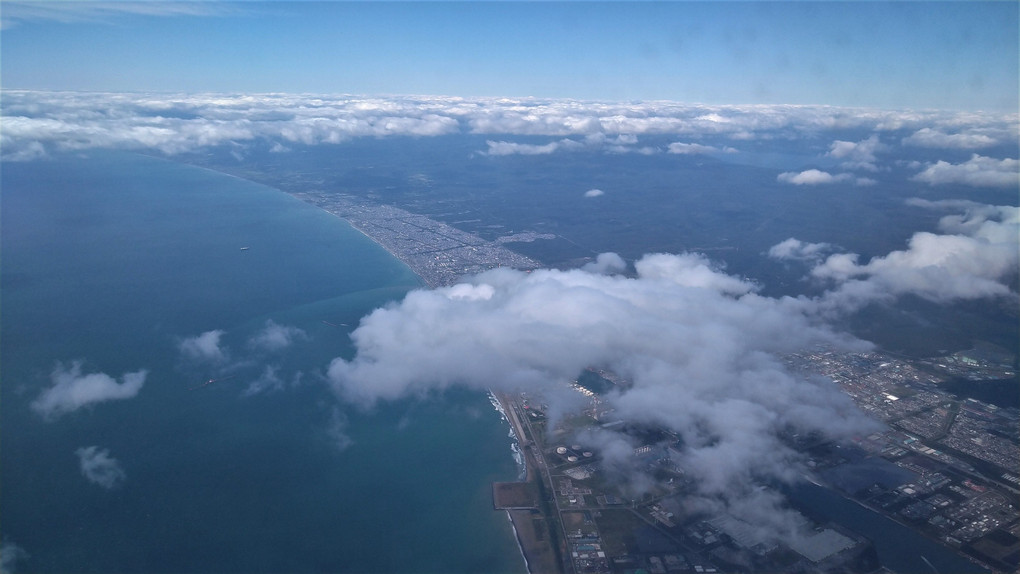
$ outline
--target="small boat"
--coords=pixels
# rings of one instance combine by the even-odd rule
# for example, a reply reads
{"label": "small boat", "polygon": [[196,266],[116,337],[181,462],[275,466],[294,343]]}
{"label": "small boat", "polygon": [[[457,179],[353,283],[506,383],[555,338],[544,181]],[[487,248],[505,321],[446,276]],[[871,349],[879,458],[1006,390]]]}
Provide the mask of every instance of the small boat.
{"label": "small boat", "polygon": [[241,251],[245,251],[250,249],[250,247],[245,246],[240,248]]}

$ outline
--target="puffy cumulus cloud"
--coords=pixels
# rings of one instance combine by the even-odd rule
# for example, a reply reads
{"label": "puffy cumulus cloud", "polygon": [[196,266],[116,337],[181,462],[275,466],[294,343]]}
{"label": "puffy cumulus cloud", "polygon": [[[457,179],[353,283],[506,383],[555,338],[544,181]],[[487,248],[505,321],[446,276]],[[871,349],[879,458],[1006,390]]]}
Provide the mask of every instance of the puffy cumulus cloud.
{"label": "puffy cumulus cloud", "polygon": [[679,255],[659,254],[647,255],[634,264],[639,276],[651,279],[668,280],[684,287],[692,287],[712,290],[731,295],[742,295],[757,290],[757,286],[739,278],[723,273],[719,264],[715,264],[706,257],[695,253],[687,253]]}
{"label": "puffy cumulus cloud", "polygon": [[902,139],[903,145],[932,148],[955,149],[980,149],[1000,144],[999,138],[978,131],[972,131],[949,134],[939,130],[926,127],[916,131],[911,135]]}
{"label": "puffy cumulus cloud", "polygon": [[822,259],[826,254],[834,250],[834,246],[828,243],[814,243],[804,242],[795,238],[789,238],[771,247],[768,252],[768,256],[775,259],[784,260],[795,260],[818,261]]}
{"label": "puffy cumulus cloud", "polygon": [[844,161],[840,165],[845,169],[852,169],[872,171],[878,171],[876,153],[888,148],[880,142],[877,134],[859,142],[853,142],[838,140],[833,142],[827,155]]}
{"label": "puffy cumulus cloud", "polygon": [[974,154],[969,161],[959,164],[952,164],[941,160],[934,164],[929,164],[927,168],[910,179],[926,183],[932,185],[955,184],[983,187],[1010,187],[1020,185],[1020,160],[1007,158],[1001,160]]}
{"label": "puffy cumulus cloud", "polygon": [[81,472],[89,481],[106,489],[113,489],[121,485],[126,478],[126,474],[118,461],[110,456],[108,449],[101,449],[96,446],[78,448],[74,453],[79,457]]}
{"label": "puffy cumulus cloud", "polygon": [[994,206],[965,201],[940,201],[912,200],[910,204],[931,209],[956,209],[965,212],[944,216],[938,226],[945,233],[917,232],[910,238],[907,249],[872,258],[865,264],[859,263],[859,255],[851,253],[832,254],[810,272],[814,277],[835,282],[838,287],[826,295],[826,300],[833,304],[855,306],[875,300],[909,293],[937,302],[1017,295],[1008,288],[1009,281],[1015,279],[1018,268],[1018,252],[1017,239],[1020,235],[1020,209],[1012,206]]}
{"label": "puffy cumulus cloud", "polygon": [[827,172],[816,169],[810,169],[800,172],[783,172],[777,176],[777,181],[797,185],[814,185],[840,183],[852,181],[854,178],[849,174],[844,174],[834,175]]}
{"label": "puffy cumulus cloud", "polygon": [[668,153],[675,154],[701,154],[724,153],[736,153],[737,149],[727,146],[721,148],[702,144],[675,142],[668,145]]}
{"label": "puffy cumulus cloud", "polygon": [[592,198],[599,197],[604,195],[604,191],[600,189],[590,189],[584,193],[584,198]]}
{"label": "puffy cumulus cloud", "polygon": [[627,271],[627,264],[625,260],[617,254],[608,252],[599,254],[594,262],[587,263],[581,268],[585,271],[593,273],[605,274],[609,275],[623,273]]}
{"label": "puffy cumulus cloud", "polygon": [[[787,429],[816,431],[835,439],[875,428],[830,380],[792,374],[778,357],[807,345],[825,344],[848,350],[869,348],[867,344],[834,332],[814,317],[811,300],[759,296],[753,284],[722,272],[704,256],[655,254],[636,261],[634,277],[605,274],[621,262],[609,254],[596,262],[597,269],[515,271],[507,269],[490,270],[454,287],[410,292],[401,302],[370,313],[351,335],[357,353],[350,359],[336,358],[329,366],[327,376],[338,397],[363,406],[410,395],[423,395],[455,385],[509,392],[526,391],[544,395],[554,410],[571,408],[561,389],[577,399],[567,385],[586,368],[610,369],[629,382],[603,397],[622,420],[665,427],[678,434],[683,445],[680,463],[696,478],[700,495],[738,509],[759,481],[791,478],[798,457],[778,436]],[[631,449],[623,435],[595,433],[586,440],[598,444],[607,463],[625,469]]]}
{"label": "puffy cumulus cloud", "polygon": [[[267,320],[263,328],[248,340],[248,346],[253,349],[273,352],[282,350],[291,346],[294,342],[308,338],[307,334],[301,329],[296,327],[278,324],[271,320]],[[214,345],[218,350],[218,344]],[[218,335],[216,342],[218,343]]]}
{"label": "puffy cumulus cloud", "polygon": [[190,338],[186,338],[179,343],[178,347],[183,356],[190,360],[217,363],[222,363],[228,360],[228,353],[225,347],[221,345],[221,338],[226,332],[222,330],[211,330]]}
{"label": "puffy cumulus cloud", "polygon": [[105,373],[82,374],[82,365],[80,361],[76,361],[67,369],[61,363],[55,367],[50,376],[53,386],[43,391],[29,406],[46,420],[53,420],[84,407],[107,401],[128,399],[136,396],[144,384],[147,374],[146,370],[123,374],[120,383]]}

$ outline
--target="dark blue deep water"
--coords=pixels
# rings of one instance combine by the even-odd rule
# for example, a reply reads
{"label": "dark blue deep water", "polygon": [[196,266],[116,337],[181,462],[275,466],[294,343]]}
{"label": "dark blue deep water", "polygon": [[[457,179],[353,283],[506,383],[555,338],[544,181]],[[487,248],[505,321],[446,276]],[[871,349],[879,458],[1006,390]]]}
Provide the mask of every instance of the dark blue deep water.
{"label": "dark blue deep water", "polygon": [[[517,476],[506,427],[484,395],[464,393],[384,404],[367,413],[338,402],[327,388],[322,375],[331,358],[352,353],[347,336],[362,315],[420,285],[410,270],[344,222],[280,192],[211,171],[132,154],[91,152],[88,157],[68,157],[25,163],[5,163],[2,168],[2,330],[0,334],[2,513],[0,536],[28,553],[16,570],[38,572],[521,572],[524,567],[505,514],[492,511],[489,482]],[[118,379],[125,373],[146,369],[149,373],[137,397],[94,404],[47,422],[29,406],[49,386],[52,371],[77,361],[83,374],[104,373]],[[85,479],[74,451],[91,445],[107,451],[123,470],[124,480],[111,490]],[[205,361],[183,356],[178,345],[187,338],[221,329],[221,359]],[[254,348],[248,341],[269,322],[302,332],[283,349]],[[187,390],[211,378],[222,380],[201,389]],[[262,391],[246,393],[261,378]]]}

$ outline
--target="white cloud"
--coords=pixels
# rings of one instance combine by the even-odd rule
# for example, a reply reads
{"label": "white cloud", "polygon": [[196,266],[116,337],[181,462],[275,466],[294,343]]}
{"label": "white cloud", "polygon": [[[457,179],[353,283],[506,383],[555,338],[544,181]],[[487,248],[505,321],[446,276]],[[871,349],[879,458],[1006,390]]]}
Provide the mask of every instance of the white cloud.
{"label": "white cloud", "polygon": [[186,338],[179,343],[179,349],[183,355],[189,359],[199,361],[205,361],[215,363],[221,363],[226,361],[228,356],[226,349],[221,346],[221,338],[226,332],[222,330],[211,330],[194,337]]}
{"label": "white cloud", "polygon": [[871,171],[878,171],[876,153],[888,148],[880,142],[877,133],[867,139],[855,143],[847,141],[837,140],[833,142],[827,155],[831,157],[844,160],[840,165],[845,169],[851,169]]}
{"label": "white cloud", "polygon": [[599,197],[604,195],[604,191],[599,189],[590,189],[584,193],[584,198],[590,198]]}
{"label": "white cloud", "polygon": [[519,155],[544,155],[551,154],[557,151],[575,151],[585,147],[583,143],[568,139],[565,139],[540,145],[532,144],[526,144],[502,141],[487,141],[488,150],[484,154],[492,156]]}
{"label": "white cloud", "polygon": [[43,144],[37,141],[29,141],[22,147],[11,153],[4,154],[3,161],[31,161],[48,157],[48,154]]}
{"label": "white cloud", "polygon": [[582,268],[582,270],[593,273],[608,275],[623,273],[627,271],[627,264],[625,260],[616,253],[602,253],[597,256],[595,261],[585,264]]}
{"label": "white cloud", "polygon": [[108,449],[100,449],[96,446],[78,448],[75,453],[79,458],[82,474],[91,482],[109,490],[120,486],[126,478],[126,474],[118,461],[110,456]]}
{"label": "white cloud", "polygon": [[723,153],[736,153],[737,149],[727,146],[720,148],[701,144],[691,143],[674,142],[669,144],[668,149],[668,153],[675,154],[700,154]]}
{"label": "white cloud", "polygon": [[851,181],[855,178],[849,174],[845,174],[833,175],[827,172],[814,169],[811,169],[800,172],[785,172],[778,175],[777,180],[783,183],[788,183],[796,185],[814,185],[840,183]]}
{"label": "white cloud", "polygon": [[307,334],[301,329],[296,327],[284,325],[279,325],[271,320],[267,320],[263,329],[251,337],[248,342],[248,346],[255,349],[275,352],[286,348],[292,345],[295,341],[307,339]]}
{"label": "white cloud", "polygon": [[926,169],[910,179],[934,185],[957,184],[982,187],[1010,187],[1020,185],[1020,162],[1016,159],[995,159],[974,154],[969,161],[959,164],[953,164],[943,161],[928,165]]}
{"label": "white cloud", "polygon": [[804,242],[794,238],[790,238],[771,247],[768,252],[768,256],[775,259],[786,260],[798,260],[817,261],[824,257],[825,253],[831,252],[834,248],[830,243],[812,243]]}
{"label": "white cloud", "polygon": [[948,134],[936,129],[925,127],[902,140],[903,145],[932,148],[953,149],[977,149],[989,147],[999,144],[999,140],[984,133],[976,133],[972,132]]}
{"label": "white cloud", "polygon": [[813,318],[809,300],[766,298],[755,293],[755,285],[721,272],[705,256],[656,254],[638,260],[634,278],[603,273],[620,267],[614,256],[601,257],[602,269],[522,272],[506,269],[491,270],[454,287],[413,291],[398,304],[372,312],[351,335],[357,354],[349,360],[335,358],[328,368],[328,379],[339,397],[362,406],[410,395],[422,395],[454,385],[511,392],[522,390],[543,395],[555,412],[570,409],[579,396],[566,385],[588,367],[607,368],[631,382],[604,397],[622,419],[665,426],[683,437],[683,465],[696,480],[699,495],[733,506],[752,494],[755,481],[790,479],[799,458],[776,436],[786,425],[838,437],[874,428],[830,380],[803,377],[788,371],[778,355],[820,342],[844,349],[866,349],[868,345],[832,331]]}
{"label": "white cloud", "polygon": [[[776,138],[795,139],[835,130],[945,130],[993,136],[1001,141],[1015,140],[1017,116],[1006,114],[869,110],[818,106],[707,106],[658,101],[613,103],[572,100],[444,97],[440,96],[391,97],[273,94],[236,95],[216,94],[129,94],[14,91],[5,91],[2,106],[4,128],[0,141],[5,160],[30,158],[41,153],[102,147],[154,150],[169,154],[195,151],[208,146],[262,142],[279,153],[295,144],[312,145],[338,143],[361,137],[430,136],[459,133],[563,138],[547,144],[520,144],[494,139],[493,153],[541,154],[585,147],[607,153],[659,153],[655,147],[638,147],[638,137],[649,135],[685,136],[685,140],[711,136],[739,140]],[[672,153],[712,152],[713,146],[676,142]],[[727,153],[733,149],[720,144],[715,150]]]}
{"label": "white cloud", "polygon": [[680,286],[711,290],[730,295],[743,295],[757,290],[757,286],[742,279],[723,273],[719,265],[715,264],[703,255],[694,253],[685,253],[680,255],[660,254],[647,255],[635,263],[635,267],[640,277],[655,280],[661,280],[673,282]]}
{"label": "white cloud", "polygon": [[1020,235],[1020,208],[1009,206],[994,206],[958,201],[933,202],[915,199],[911,204],[932,209],[965,209],[964,213],[942,217],[938,228],[945,233],[918,232],[911,237],[906,250],[892,252],[885,256],[875,257],[865,264],[860,264],[858,254],[848,253],[831,255],[811,271],[813,277],[834,281],[838,287],[825,296],[830,303],[854,306],[874,300],[906,294],[912,294],[937,302],[1017,295],[1008,288],[1009,279],[1015,278],[1018,268],[1017,239]]}
{"label": "white cloud", "polygon": [[94,373],[83,375],[81,369],[81,362],[75,361],[68,370],[58,363],[51,374],[52,387],[45,390],[31,404],[31,408],[47,420],[52,420],[86,406],[112,400],[120,400],[132,398],[138,394],[146,379],[147,371],[143,370],[124,374],[121,378],[122,382],[118,383],[111,377],[103,373]]}

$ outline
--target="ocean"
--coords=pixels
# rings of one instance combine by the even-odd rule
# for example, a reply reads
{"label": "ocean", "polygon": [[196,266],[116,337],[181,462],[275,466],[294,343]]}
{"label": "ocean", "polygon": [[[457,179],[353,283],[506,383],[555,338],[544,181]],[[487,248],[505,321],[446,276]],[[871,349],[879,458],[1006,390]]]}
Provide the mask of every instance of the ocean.
{"label": "ocean", "polygon": [[[125,152],[91,152],[2,167],[0,374],[0,466],[2,470],[0,538],[28,555],[14,564],[18,572],[522,572],[526,569],[505,513],[492,510],[490,483],[518,476],[507,426],[483,394],[459,391],[386,403],[365,411],[337,401],[322,378],[331,358],[353,354],[348,335],[363,315],[422,285],[409,269],[343,221],[274,189],[201,168]],[[82,375],[102,373],[119,380],[126,373],[147,370],[144,385],[135,397],[95,403],[48,420],[30,406],[55,381],[53,372],[73,373],[76,365]],[[110,488],[85,476],[77,453],[89,447],[106,454],[120,470]],[[188,356],[188,341],[208,332],[220,333],[213,354]],[[287,335],[273,344],[259,343],[270,328]]]}

